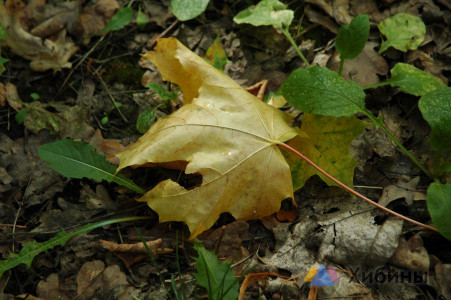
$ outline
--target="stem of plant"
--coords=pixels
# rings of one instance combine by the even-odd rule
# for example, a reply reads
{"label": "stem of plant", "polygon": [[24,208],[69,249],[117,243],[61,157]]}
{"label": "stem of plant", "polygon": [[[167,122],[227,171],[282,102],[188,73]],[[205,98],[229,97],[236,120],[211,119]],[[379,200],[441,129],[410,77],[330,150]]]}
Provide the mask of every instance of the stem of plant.
{"label": "stem of plant", "polygon": [[369,111],[365,109],[365,110],[361,111],[374,122],[374,124],[387,134],[394,143],[400,148],[402,152],[412,160],[428,177],[432,179],[433,177],[432,175],[417,158],[410,153],[393,134],[381,123],[379,119],[378,119]]}
{"label": "stem of plant", "polygon": [[425,228],[434,231],[439,232],[435,227],[427,225],[409,218],[393,211],[377,203],[347,186],[326,172],[308,158],[298,151],[290,146],[284,143],[277,144],[285,148],[300,157],[329,179],[350,193],[360,198],[369,203],[386,212],[404,220],[411,223]]}
{"label": "stem of plant", "polygon": [[303,60],[307,67],[310,67],[310,65],[306,58],[305,57],[302,53],[298,46],[287,29],[284,29],[280,27],[278,27],[290,42],[302,60]]}
{"label": "stem of plant", "polygon": [[343,60],[341,57],[339,66],[338,75],[342,76],[341,75],[343,70],[344,62],[344,58]]}
{"label": "stem of plant", "polygon": [[374,84],[363,87],[364,91],[365,90],[378,87],[381,86],[389,85],[391,83],[388,80],[387,81],[381,82]]}

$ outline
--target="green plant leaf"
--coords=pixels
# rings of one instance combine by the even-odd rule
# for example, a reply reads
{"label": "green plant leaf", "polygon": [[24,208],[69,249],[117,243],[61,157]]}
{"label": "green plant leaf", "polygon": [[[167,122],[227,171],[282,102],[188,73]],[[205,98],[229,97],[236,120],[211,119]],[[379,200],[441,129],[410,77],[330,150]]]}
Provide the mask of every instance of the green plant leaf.
{"label": "green plant leaf", "polygon": [[446,87],[446,85],[439,79],[431,74],[421,70],[411,65],[403,63],[397,63],[391,70],[392,78],[386,81],[386,82],[393,86],[400,87],[402,91],[417,96],[421,96],[438,88]]}
{"label": "green plant leaf", "polygon": [[164,88],[152,82],[150,83],[149,83],[145,86],[151,89],[156,93],[165,101],[171,100],[175,100],[177,97],[177,92],[173,92],[165,90]]}
{"label": "green plant leaf", "polygon": [[383,39],[379,53],[386,51],[390,46],[401,51],[406,52],[409,50],[416,50],[424,40],[426,32],[426,27],[421,18],[405,13],[399,13],[391,17],[386,19],[379,24],[378,27],[381,33],[386,36],[386,40]]}
{"label": "green plant leaf", "polygon": [[365,14],[358,16],[354,18],[349,25],[344,25],[340,27],[335,44],[336,49],[340,54],[340,59],[353,59],[359,55],[363,49],[368,39],[370,28],[370,24],[368,16]]}
{"label": "green plant leaf", "polygon": [[7,39],[7,33],[5,28],[1,23],[0,26],[0,40],[3,39]]}
{"label": "green plant leaf", "polygon": [[272,25],[278,27],[278,28],[289,27],[294,17],[294,12],[291,10],[284,9],[288,6],[277,0],[264,0],[255,5],[253,5],[242,11],[237,14],[233,19],[237,24],[247,23],[256,26],[268,25]]}
{"label": "green plant leaf", "polygon": [[200,257],[196,258],[192,258],[196,261],[196,267],[197,271],[194,275],[198,284],[202,287],[206,288],[208,293],[208,298],[211,300],[221,299],[228,300],[234,300],[238,298],[238,294],[239,281],[234,276],[230,265],[226,262],[219,262],[217,256],[212,252],[205,249],[203,245],[196,241],[194,247]]}
{"label": "green plant leaf", "polygon": [[26,109],[22,109],[15,115],[15,119],[16,121],[19,125],[23,123],[25,119],[27,114],[27,110]]}
{"label": "green plant leaf", "polygon": [[354,82],[347,81],[334,72],[326,68],[316,66],[306,69],[298,69],[292,72],[288,78],[281,87],[283,95],[289,104],[302,111],[321,115],[338,117],[345,116],[350,116],[354,114],[365,110],[365,94],[361,86]]}
{"label": "green plant leaf", "polygon": [[51,143],[43,145],[38,148],[38,153],[41,159],[49,163],[50,167],[59,173],[67,177],[80,179],[85,177],[90,179],[111,181],[135,191],[144,195],[144,190],[122,175],[115,175],[116,167],[108,162],[105,157],[97,153],[93,150],[92,146],[88,144],[67,139],[68,140],[61,140]]}
{"label": "green plant leaf", "polygon": [[[304,113],[301,130],[307,134],[309,138],[296,138],[287,143],[305,155],[327,172],[343,183],[351,187],[353,186],[354,170],[358,163],[349,153],[349,148],[353,140],[360,135],[370,123],[362,121],[354,117],[328,117]],[[293,184],[293,189],[297,190],[302,187],[307,179],[314,175],[319,175],[328,185],[336,185],[322,174],[310,165],[291,152],[281,148],[281,150],[290,166]]]}
{"label": "green plant leaf", "polygon": [[110,20],[106,26],[101,30],[103,31],[116,31],[122,29],[132,21],[133,15],[133,11],[131,7],[124,7],[120,9],[116,12],[116,13]]}
{"label": "green plant leaf", "polygon": [[109,121],[109,119],[107,115],[105,115],[101,120],[101,124],[104,125],[106,125]]}
{"label": "green plant leaf", "polygon": [[171,0],[171,5],[172,11],[179,21],[186,21],[194,18],[198,16],[204,12],[210,0]]}
{"label": "green plant leaf", "polygon": [[107,220],[92,224],[88,224],[73,232],[69,233],[62,231],[50,239],[42,243],[34,241],[26,243],[20,251],[19,253],[10,253],[10,257],[8,259],[0,261],[0,278],[4,272],[21,264],[25,264],[29,268],[35,256],[45,251],[53,248],[56,246],[63,246],[70,239],[75,236],[95,229],[101,227],[111,224],[129,221],[148,219],[151,217],[135,217],[129,217]]}
{"label": "green plant leaf", "polygon": [[154,109],[150,109],[152,110],[146,110],[144,111],[140,114],[136,123],[136,127],[138,132],[142,134],[144,134],[150,127],[153,122],[154,124],[154,122],[156,118],[154,114]]}
{"label": "green plant leaf", "polygon": [[420,98],[418,106],[425,120],[427,121],[431,128],[431,146],[438,151],[444,151],[451,150],[451,87],[445,87],[436,89],[426,94]]}
{"label": "green plant leaf", "polygon": [[451,184],[442,184],[439,182],[433,182],[429,187],[427,191],[427,204],[430,215],[432,220],[434,224],[442,235],[449,240],[451,240],[451,217],[450,219],[451,211]]}
{"label": "green plant leaf", "polygon": [[39,100],[40,99],[40,95],[37,93],[31,93],[30,96],[33,100]]}
{"label": "green plant leaf", "polygon": [[225,51],[218,35],[213,43],[207,50],[205,55],[205,59],[210,63],[217,69],[222,71],[224,67],[225,64],[229,61],[228,59]]}
{"label": "green plant leaf", "polygon": [[137,25],[140,30],[144,30],[144,29],[146,25],[148,20],[147,21],[147,17],[144,13],[143,14],[141,10],[141,6],[140,4],[138,11],[136,19]]}

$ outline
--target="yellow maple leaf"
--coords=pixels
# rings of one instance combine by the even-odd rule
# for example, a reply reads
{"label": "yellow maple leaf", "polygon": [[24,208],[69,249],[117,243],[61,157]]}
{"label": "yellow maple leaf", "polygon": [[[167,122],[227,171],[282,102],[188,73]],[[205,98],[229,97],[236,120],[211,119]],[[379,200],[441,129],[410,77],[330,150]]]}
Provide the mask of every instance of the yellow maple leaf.
{"label": "yellow maple leaf", "polygon": [[148,202],[151,208],[158,213],[160,222],[173,221],[181,221],[187,223],[193,238],[213,225],[221,213],[228,212],[239,220],[258,219],[278,211],[282,200],[293,196],[293,190],[290,169],[277,145],[298,136],[307,136],[297,129],[289,126],[290,116],[266,104],[247,92],[232,80],[193,53],[174,38],[159,39],[155,52],[149,52],[144,55],[158,67],[164,79],[176,83],[183,89],[185,105],[173,114],[159,120],[135,143],[117,155],[120,160],[118,171],[126,167],[163,163],[184,166],[187,174],[202,174],[202,184],[194,189],[188,190],[172,180],[163,181],[138,200]]}

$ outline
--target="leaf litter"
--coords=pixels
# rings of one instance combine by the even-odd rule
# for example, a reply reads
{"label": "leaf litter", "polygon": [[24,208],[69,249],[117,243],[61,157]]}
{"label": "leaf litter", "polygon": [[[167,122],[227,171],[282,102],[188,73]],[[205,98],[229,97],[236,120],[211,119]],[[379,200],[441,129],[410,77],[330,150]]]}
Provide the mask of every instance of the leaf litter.
{"label": "leaf litter", "polygon": [[[290,240],[293,239],[293,250],[298,248],[302,249],[306,246],[307,251],[311,256],[306,256],[311,258],[305,260],[305,265],[298,265],[303,268],[310,268],[313,264],[318,268],[319,266],[317,262],[319,255],[318,249],[321,249],[321,257],[327,257],[326,261],[332,264],[339,262],[343,266],[348,269],[342,272],[338,271],[336,272],[342,277],[342,281],[349,281],[349,267],[346,255],[340,256],[347,251],[350,253],[354,253],[358,247],[362,253],[354,255],[359,258],[369,255],[368,257],[372,257],[370,253],[362,254],[369,249],[364,247],[373,242],[371,239],[374,228],[378,228],[378,230],[383,230],[379,227],[387,227],[394,229],[388,243],[384,246],[388,247],[383,251],[390,252],[396,245],[394,237],[400,236],[398,240],[400,256],[403,256],[404,251],[414,251],[414,253],[423,253],[423,258],[425,262],[429,260],[424,254],[423,247],[427,250],[429,255],[438,255],[440,261],[432,267],[429,272],[433,276],[437,275],[437,284],[428,285],[429,292],[430,290],[437,291],[437,293],[445,296],[449,295],[449,284],[451,276],[449,274],[449,261],[446,260],[447,255],[445,250],[438,251],[434,247],[436,241],[434,236],[429,235],[425,232],[419,231],[414,228],[408,227],[404,227],[403,234],[399,236],[399,228],[399,223],[395,226],[393,220],[384,221],[387,223],[381,223],[380,220],[384,220],[385,216],[373,210],[371,215],[365,214],[364,210],[371,209],[363,205],[359,207],[358,202],[354,202],[345,196],[340,191],[334,192],[328,191],[322,183],[314,178],[307,182],[307,183],[301,191],[295,193],[295,199],[299,206],[301,204],[299,211],[301,213],[298,220],[301,220],[299,229],[293,230],[294,226],[292,224],[292,230],[287,232],[282,230],[282,228],[288,229],[290,225],[289,223],[275,223],[275,229],[271,229],[271,231],[263,229],[257,225],[259,222],[248,222],[250,228],[243,228],[243,233],[240,233],[239,239],[231,235],[231,238],[236,239],[233,248],[235,252],[240,247],[236,246],[241,242],[245,247],[250,249],[252,254],[257,249],[251,245],[258,245],[262,251],[257,252],[264,260],[268,262],[265,258],[267,259],[274,255],[274,258],[265,267],[277,271],[277,268],[283,268],[287,270],[292,270],[292,275],[301,275],[305,273],[298,273],[294,267],[299,263],[296,262],[302,261],[302,251],[300,251],[289,259],[292,259],[285,262],[273,263],[276,259],[275,258],[281,256],[285,249],[292,251],[288,248],[282,248],[282,252],[280,252],[280,247],[284,245],[287,247]],[[78,248],[74,245],[70,244],[63,249],[57,249],[57,251],[44,255],[39,255],[45,259],[40,259],[36,261],[36,265],[32,267],[34,272],[38,272],[42,278],[44,278],[38,286],[39,288],[33,292],[33,289],[28,286],[27,290],[31,290],[33,294],[41,297],[42,298],[54,297],[55,295],[59,295],[62,297],[66,297],[71,294],[74,298],[77,294],[82,298],[84,297],[89,298],[96,289],[101,295],[105,295],[113,293],[114,286],[122,286],[121,290],[124,295],[141,295],[145,294],[137,290],[140,288],[132,287],[127,283],[127,279],[130,275],[117,267],[117,265],[122,266],[122,262],[115,260],[112,261],[104,259],[106,254],[105,250],[99,250],[99,247],[97,251],[96,258],[100,258],[103,262],[97,260],[90,254],[83,258],[74,258],[74,254],[71,252],[75,251],[82,253],[84,247],[88,247],[86,243],[83,247],[83,237],[87,239],[87,235],[83,235],[81,239],[73,240],[75,244],[81,245]],[[359,163],[357,169],[361,171],[356,171],[356,178],[360,178],[353,182],[360,185],[364,182],[376,188],[380,188],[381,189],[368,190],[365,188],[364,192],[373,195],[373,199],[379,198],[381,190],[386,186],[395,183],[401,175],[407,175],[411,178],[413,178],[419,174],[418,170],[411,166],[407,160],[401,160],[402,156],[396,154],[396,150],[388,139],[386,142],[384,139],[384,135],[380,134],[373,134],[379,132],[374,128],[371,127],[366,129],[364,135],[359,139],[363,148],[357,154],[360,158],[358,159]],[[397,122],[402,125],[400,134],[406,138],[406,143],[408,143],[414,151],[421,151],[422,158],[426,161],[433,161],[433,156],[430,149],[424,147],[427,143],[429,136],[427,132],[427,126],[423,121],[421,130],[425,132],[424,135],[418,133],[420,129],[417,125],[413,126],[413,124],[419,124],[418,119],[419,111],[414,109],[414,114],[410,113],[408,109],[409,105],[413,106],[411,101],[406,101],[402,93],[395,94],[389,89],[378,89],[377,92],[382,94],[383,101],[388,101],[377,107],[367,103],[367,108],[369,105],[371,109],[374,109],[374,113],[378,109],[382,109],[386,124],[392,123],[395,129]],[[444,24],[443,13],[440,17],[440,9],[437,10],[432,1],[423,1],[420,3],[413,3],[413,1],[403,1],[390,5],[384,3],[383,5],[379,6],[380,12],[376,10],[368,10],[375,7],[375,1],[366,1],[365,2],[349,5],[349,12],[347,12],[347,8],[341,8],[345,13],[341,16],[354,16],[363,13],[368,13],[370,20],[376,24],[384,19],[402,11],[406,11],[415,15],[423,14],[422,18],[429,16],[429,21],[426,22],[428,28],[431,26],[429,22],[436,19],[436,23],[440,23]],[[435,51],[430,39],[424,41],[428,43],[430,47],[422,45],[417,51],[411,51],[407,53],[407,59],[406,63],[414,62],[417,67],[425,70],[439,77],[446,82],[446,73],[443,74],[444,69],[446,71],[446,65],[442,62],[446,60],[446,39],[440,38],[440,34],[433,35],[435,44],[440,45]],[[23,184],[28,182],[29,171],[20,173],[9,164],[4,164],[3,162],[8,161],[12,154],[16,155],[16,161],[12,163],[15,164],[24,157],[16,154],[21,152],[14,152],[27,144],[26,138],[23,142],[19,141],[10,151],[8,148],[11,143],[9,142],[2,143],[2,156],[4,152],[7,155],[1,158],[2,162],[6,167],[4,167],[5,172],[6,175],[2,177],[7,182],[9,177],[11,181],[8,183],[2,182],[7,189],[8,205],[2,205],[2,209],[6,211],[8,216],[13,216],[17,213],[16,202],[9,195],[13,194],[20,199],[20,193],[17,194],[18,181]],[[228,55],[229,59],[234,60],[224,67],[227,70],[232,70],[233,78],[241,78],[241,82],[245,82],[247,77],[243,69],[252,65],[252,64],[256,65],[256,61],[252,57],[248,55],[249,49],[249,40],[245,40],[243,36],[235,35],[231,40],[221,39],[224,43],[226,53],[229,54],[229,52],[236,54]],[[303,282],[303,277],[299,277],[296,283],[290,282],[286,283],[279,280],[274,280],[272,276],[266,280],[262,280],[249,287],[247,295],[252,295],[257,296],[259,293],[259,288],[267,295],[283,296],[285,298],[292,298],[299,295],[306,295],[308,287],[306,283]],[[356,285],[345,285],[342,287],[336,287],[335,290],[328,288],[319,289],[319,295],[343,297],[346,295],[364,294],[368,297],[375,296],[376,291],[370,289],[371,285],[367,284],[366,287],[360,284]],[[139,279],[139,283],[141,286],[147,282],[152,284],[152,286],[158,285],[158,281],[155,282],[154,277],[156,277],[155,270],[151,271],[147,266],[151,266],[149,262],[142,261],[138,264],[131,267]],[[350,218],[357,221],[348,223],[352,225],[359,224],[366,235],[363,239],[364,241],[368,237],[368,242],[360,244],[356,246],[352,237],[348,239],[348,233],[352,233],[354,231],[343,225],[346,223],[339,221],[344,218]],[[414,295],[418,295],[418,292],[407,288],[405,284],[397,284],[395,289],[388,285],[384,286],[386,291],[380,291],[377,293],[383,293],[388,296],[389,295],[393,296],[398,294],[399,298],[403,296],[397,293],[404,291],[405,297],[409,296],[414,297]],[[146,3],[143,6],[143,12],[154,19],[160,21],[160,25],[167,26],[168,22],[168,14],[163,12],[165,8],[163,4],[158,10],[154,10],[155,14],[149,12],[147,7],[151,4]],[[53,260],[55,254],[60,255],[63,250],[66,251],[64,261],[60,261],[64,265],[72,265],[72,268],[60,268],[68,271],[65,273],[52,273],[59,271],[51,268],[48,259]],[[123,192],[118,189],[112,190],[108,189],[108,191],[112,197],[114,202],[118,202],[118,198],[126,202],[132,200],[127,193],[123,194]],[[249,74],[249,77],[254,76],[256,77],[249,82],[256,82],[267,78],[261,77],[268,73],[266,68],[271,67],[271,64],[266,63],[261,65],[266,69],[264,71],[256,72]],[[89,274],[98,275],[92,282],[87,281],[83,278],[88,278],[85,272],[80,272],[82,271],[81,267],[88,263],[90,261],[95,261],[95,265],[84,267],[83,270],[87,268]],[[207,46],[212,43],[198,42],[203,39],[192,39],[197,41],[191,45],[201,53],[206,50]],[[416,188],[416,193],[424,193],[425,188],[430,184],[421,175],[419,183]],[[57,202],[55,197],[55,201],[48,201],[46,205],[41,209],[44,210],[55,208],[55,205],[62,205],[62,207],[67,207],[67,203],[61,201]],[[415,246],[409,245],[419,240],[417,238],[413,238],[409,239],[411,235],[419,232],[423,240],[423,246]],[[172,226],[178,227],[176,223],[165,227],[157,227],[161,232],[170,233],[174,231],[170,227]],[[152,80],[159,84],[163,83],[154,70],[151,76]],[[163,257],[158,258],[158,262],[164,266],[171,266],[171,263]],[[49,195],[42,195],[35,203],[42,203],[48,199],[53,197]],[[164,294],[158,294],[158,287],[150,289],[147,295],[156,295],[163,296]],[[29,209],[26,215],[19,214],[18,224],[31,214]],[[31,278],[31,272],[22,271],[17,269],[18,274],[24,278],[23,274],[27,274],[27,278]],[[63,194],[66,198],[72,192],[71,189],[67,189],[67,183],[62,181],[66,187],[66,188]],[[376,41],[376,46],[372,48],[374,53],[374,49],[377,49],[377,45],[380,41],[377,37],[369,35],[371,40]],[[395,60],[391,58],[391,54],[387,53],[387,56],[383,56],[384,59],[391,63]],[[323,18],[336,25],[335,21],[331,18],[323,15]],[[216,233],[214,239],[219,240],[221,239],[220,229]],[[88,120],[87,123],[96,128],[97,126],[93,120]],[[266,51],[261,51],[260,56],[258,61],[261,62],[266,58],[261,56]],[[95,233],[102,232],[107,233],[107,235],[112,232],[112,230],[105,229],[102,231],[98,231]],[[55,180],[57,176],[51,175],[45,175],[46,178]],[[357,77],[365,78],[365,71],[360,70],[361,75],[357,75]],[[340,18],[337,16],[338,23],[341,24],[347,18]],[[72,275],[72,278],[77,278],[77,284],[68,280]],[[409,247],[405,247],[401,239],[408,241]],[[339,239],[341,238],[346,244],[349,239],[349,245],[340,244]],[[407,264],[403,263],[404,268],[412,268],[412,264]],[[331,253],[330,249],[333,249],[337,247],[337,254],[335,257],[335,253]],[[127,138],[122,140],[123,144],[129,144],[129,139]],[[73,185],[79,180],[71,180],[68,185]],[[276,235],[275,239],[277,243],[274,249],[274,242],[271,236]],[[104,279],[102,274],[108,267],[108,271],[106,276]],[[312,217],[313,219],[319,218],[320,219],[317,223],[311,222]],[[363,220],[357,217],[357,214],[364,214]],[[213,41],[216,36],[216,33],[210,37],[210,41]],[[282,64],[277,67],[284,72],[287,72],[286,69],[282,69]],[[134,170],[129,171],[125,170],[124,174],[129,174],[134,172]],[[332,3],[323,4],[323,8],[327,8]],[[293,63],[293,56],[291,56],[287,63]],[[375,68],[376,69],[382,65],[382,59],[379,64],[378,62]],[[371,141],[367,142],[371,134],[375,135]],[[89,195],[97,195],[94,197],[100,197],[96,193],[91,191]],[[387,72],[383,73],[376,77],[383,78]],[[401,111],[394,109],[399,106],[404,107]],[[21,96],[23,99],[23,95],[21,92],[22,86],[18,85]],[[379,238],[375,237],[374,242],[377,246]],[[64,104],[73,105],[73,103],[69,100]],[[26,206],[22,209],[21,213],[26,212],[27,210]],[[351,79],[355,71],[349,71]],[[249,242],[249,234],[255,238]],[[2,127],[2,131],[7,132],[10,136],[10,132]],[[437,56],[435,55],[436,51],[440,51],[441,55]],[[382,255],[380,259],[385,261],[386,256]],[[98,97],[98,90],[94,90],[94,94]],[[35,193],[33,189],[29,188],[28,190],[33,194]],[[415,200],[416,194],[414,194],[413,206],[417,201]],[[213,245],[217,245],[212,241],[206,244]],[[347,63],[351,63],[354,61],[348,61],[344,64],[346,69]],[[421,143],[420,144],[421,136],[426,140]],[[346,211],[353,212],[346,217]],[[228,250],[223,253],[227,257],[226,253],[230,253],[231,250]],[[198,25],[193,24],[188,25],[193,28]],[[399,113],[391,113],[392,108],[396,112],[401,112]],[[221,218],[218,223],[223,225],[223,222]],[[411,195],[406,195],[403,196],[410,199]],[[371,223],[372,220],[377,223],[377,226]],[[97,209],[97,213],[102,213],[102,210]],[[115,238],[110,236],[109,240],[115,240]],[[390,266],[396,265],[392,260]],[[116,275],[114,278],[107,274],[112,274]],[[331,202],[325,205],[319,204],[322,202],[326,203]],[[202,48],[201,44],[206,44],[205,48]],[[405,128],[409,128],[409,132],[405,132]],[[352,213],[356,213],[356,217],[351,216]],[[11,223],[15,220],[10,218],[9,222]],[[17,181],[19,174],[22,179]],[[86,181],[82,179],[83,184],[86,185]],[[104,185],[104,183],[95,183],[98,185]],[[34,217],[34,220],[38,220],[40,217]],[[78,209],[83,212],[82,206]],[[3,252],[4,257],[6,257],[7,253]],[[376,91],[371,91],[368,93],[372,94]],[[230,233],[225,232],[224,235],[229,235]],[[445,4],[440,4],[443,9]],[[397,60],[402,60],[399,55]],[[346,228],[344,233],[341,228]],[[95,237],[91,242],[96,242]],[[168,231],[164,231],[160,228],[164,228]],[[343,3],[347,4],[347,1],[342,1]],[[270,32],[268,38],[272,37]],[[360,234],[360,232],[356,232],[355,235]],[[28,165],[31,162],[28,158]],[[71,198],[70,201],[74,201],[74,198]],[[231,44],[234,40],[233,48]],[[54,109],[50,109],[51,114]],[[378,143],[379,143],[377,147],[373,147]],[[43,168],[43,166],[38,166],[38,168]],[[82,193],[86,196],[86,191]],[[426,212],[426,218],[428,218],[428,214]],[[221,249],[221,244],[219,244],[219,249]],[[35,134],[31,133],[32,138]],[[204,37],[209,34],[203,34]],[[374,84],[376,80],[373,77]],[[100,96],[96,99],[102,99]],[[86,103],[89,103],[89,97]],[[111,119],[114,121],[114,115]],[[11,123],[12,127],[16,125]],[[299,240],[298,237],[304,237]],[[110,138],[109,134],[105,135]],[[27,160],[22,159],[25,163]],[[432,20],[430,16],[434,16]],[[175,33],[176,37],[179,33]],[[69,123],[72,121],[67,121],[65,122]],[[93,190],[94,186],[90,186]],[[4,191],[2,195],[6,195]],[[321,196],[321,192],[325,193]],[[350,232],[346,232],[346,230],[350,230]],[[149,240],[153,239],[149,236]],[[216,246],[208,246],[212,248]],[[340,268],[336,267],[336,271]],[[320,2],[318,1],[310,1],[313,2]],[[163,274],[168,275],[168,272]],[[151,31],[153,28],[151,24]],[[221,33],[220,33],[223,38],[222,31]],[[333,232],[331,228],[335,229]],[[286,64],[284,61],[283,66]],[[410,193],[410,187],[409,190],[408,194]],[[402,123],[399,123],[400,119]],[[102,130],[104,134],[106,132]],[[134,138],[130,139],[134,141]],[[364,172],[363,174],[358,172]],[[61,194],[57,195],[61,197]],[[418,202],[424,202],[423,200]],[[146,226],[152,226],[151,224]],[[331,239],[332,236],[335,239]],[[89,251],[85,252],[89,254]],[[367,260],[371,262],[371,259]],[[264,288],[265,285],[268,288]],[[6,291],[12,291],[10,289]],[[392,50],[386,51],[391,52]],[[21,170],[26,170],[25,168]],[[56,207],[60,209],[61,207]],[[343,261],[346,263],[341,263]],[[255,71],[257,68],[254,68]],[[17,83],[13,80],[14,83]],[[374,30],[372,30],[373,34]],[[69,136],[71,136],[70,132]],[[174,267],[173,263],[172,267]],[[138,272],[134,271],[138,270]],[[409,212],[410,214],[410,207]]]}

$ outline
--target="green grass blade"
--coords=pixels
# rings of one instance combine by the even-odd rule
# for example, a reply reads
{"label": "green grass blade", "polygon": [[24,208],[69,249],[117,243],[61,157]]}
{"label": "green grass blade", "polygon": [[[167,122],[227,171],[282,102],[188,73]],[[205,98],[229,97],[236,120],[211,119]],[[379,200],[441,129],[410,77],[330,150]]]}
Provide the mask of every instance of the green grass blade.
{"label": "green grass blade", "polygon": [[69,233],[62,231],[45,242],[39,243],[35,241],[26,243],[19,253],[11,253],[9,258],[0,262],[0,278],[4,272],[21,264],[25,264],[29,268],[35,256],[45,251],[53,248],[56,246],[63,246],[70,239],[75,236],[110,224],[138,220],[148,219],[151,217],[142,217],[132,216],[134,217],[129,217],[106,220],[92,224],[88,224],[73,232]]}

